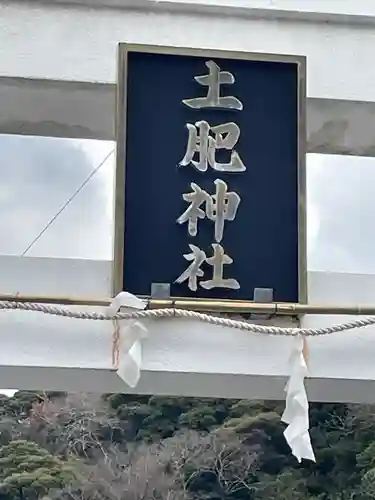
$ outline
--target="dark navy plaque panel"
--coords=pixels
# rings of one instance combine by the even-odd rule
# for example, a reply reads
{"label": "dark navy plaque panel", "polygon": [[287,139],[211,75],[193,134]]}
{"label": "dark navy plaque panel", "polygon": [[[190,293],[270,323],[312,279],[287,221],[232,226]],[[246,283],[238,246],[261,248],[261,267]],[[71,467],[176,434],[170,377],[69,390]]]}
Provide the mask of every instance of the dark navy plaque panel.
{"label": "dark navy plaque panel", "polygon": [[[220,96],[236,96],[243,104],[243,110],[193,109],[181,103],[185,99],[207,96],[208,87],[196,83],[193,77],[208,74],[205,62],[213,58],[130,52],[127,67],[126,131],[125,231],[123,288],[134,294],[151,295],[151,283],[171,283],[171,296],[231,299],[253,299],[254,288],[273,288],[275,301],[299,302],[298,213],[298,66],[293,63],[240,60],[214,58],[221,70],[231,72],[236,79],[233,85],[221,85]],[[228,184],[228,191],[237,192],[241,198],[235,221],[225,221],[222,246],[234,263],[224,266],[224,278],[236,278],[240,284],[240,290],[217,288],[207,290],[198,285],[197,292],[189,290],[187,281],[180,284],[174,282],[190,264],[182,255],[191,253],[188,244],[194,244],[206,252],[207,257],[211,257],[214,240],[214,222],[208,219],[198,220],[198,236],[189,236],[187,223],[179,225],[175,221],[188,207],[181,194],[191,192],[190,183],[193,182],[212,195],[215,191],[214,179],[222,179]],[[241,133],[235,148],[246,167],[246,171],[239,173],[220,173],[209,167],[206,172],[199,172],[192,165],[178,166],[186,152],[188,137],[187,122],[192,124],[203,119],[212,126],[230,122],[238,123]],[[201,268],[205,275],[197,281],[212,279],[213,268],[205,262]],[[217,161],[230,162],[230,152],[221,149],[217,154]]]}

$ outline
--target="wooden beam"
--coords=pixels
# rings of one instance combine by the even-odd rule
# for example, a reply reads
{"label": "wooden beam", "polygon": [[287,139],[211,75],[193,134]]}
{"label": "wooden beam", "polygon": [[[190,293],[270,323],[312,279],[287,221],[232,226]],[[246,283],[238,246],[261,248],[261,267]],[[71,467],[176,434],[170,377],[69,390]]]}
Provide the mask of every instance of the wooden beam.
{"label": "wooden beam", "polygon": [[114,140],[115,85],[106,84],[29,79],[5,77],[0,77],[0,133],[26,135],[108,140]]}
{"label": "wooden beam", "polygon": [[[21,78],[0,77],[0,134],[11,134],[107,140],[114,140],[115,85],[111,84],[27,79]],[[308,152],[313,153],[335,154],[361,156],[375,156],[375,103],[327,99],[307,99]]]}
{"label": "wooden beam", "polygon": [[[143,341],[143,359],[141,379],[137,388],[131,391],[118,376],[112,366],[112,339],[113,327],[111,322],[80,320],[50,316],[36,312],[6,311],[0,313],[1,342],[0,357],[0,381],[4,388],[46,389],[97,392],[136,392],[147,394],[264,399],[284,399],[283,389],[289,372],[288,364],[294,338],[249,334],[239,330],[209,325],[195,320],[163,319],[144,322],[148,330],[148,338]],[[309,358],[310,376],[307,384],[310,400],[370,403],[375,385],[375,326],[324,337],[309,338]],[[3,256],[0,260],[1,285],[8,293],[56,295],[108,296],[111,264],[103,261]],[[309,276],[310,304],[374,304],[375,276],[312,272]],[[315,327],[341,323],[353,318],[338,316],[306,316],[303,320],[304,326]],[[288,317],[273,320],[277,326],[295,326]],[[103,312],[103,307],[89,309]]]}

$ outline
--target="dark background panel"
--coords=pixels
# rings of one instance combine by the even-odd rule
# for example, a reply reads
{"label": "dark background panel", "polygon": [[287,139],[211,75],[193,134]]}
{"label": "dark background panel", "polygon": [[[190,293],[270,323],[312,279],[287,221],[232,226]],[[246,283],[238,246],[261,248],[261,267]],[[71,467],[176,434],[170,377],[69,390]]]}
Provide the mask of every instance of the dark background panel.
{"label": "dark background panel", "polygon": [[[193,110],[182,103],[183,99],[206,96],[207,88],[196,83],[193,76],[209,73],[205,63],[209,58],[141,53],[128,54],[126,137],[124,288],[131,293],[149,295],[152,282],[171,283],[171,296],[241,299],[252,299],[254,287],[274,288],[274,300],[298,302],[298,79],[297,64],[287,63],[240,60],[214,59],[221,69],[234,73],[236,83],[222,87],[221,95],[232,95],[242,100],[244,111],[207,109]],[[237,278],[241,286],[240,290],[215,289],[207,291],[199,287],[197,292],[191,292],[186,283],[174,284],[175,280],[189,264],[183,257],[189,250],[189,242],[197,245],[210,255],[214,241],[214,223],[206,219],[198,223],[199,234],[194,239],[188,235],[187,224],[179,225],[175,221],[189,205],[182,199],[182,194],[190,191],[190,183],[194,182],[210,193],[214,193],[216,177],[227,182],[230,191],[235,191],[242,197],[235,221],[226,221],[222,244],[227,254],[234,259],[233,264],[225,266],[224,278]],[[184,167],[178,166],[186,151],[188,135],[186,123],[193,123],[204,119],[213,126],[233,120],[240,126],[241,134],[236,148],[247,168],[243,173],[219,173],[210,168],[202,174],[191,165]],[[217,161],[228,161],[231,153],[221,150]],[[212,267],[205,264],[202,268],[205,272],[205,279],[211,279]]]}

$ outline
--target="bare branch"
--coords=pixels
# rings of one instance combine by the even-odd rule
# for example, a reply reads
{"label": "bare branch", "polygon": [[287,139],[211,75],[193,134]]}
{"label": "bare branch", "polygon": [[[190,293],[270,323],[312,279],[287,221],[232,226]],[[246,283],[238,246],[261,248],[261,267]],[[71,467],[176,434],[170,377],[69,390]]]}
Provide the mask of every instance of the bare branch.
{"label": "bare branch", "polygon": [[[99,396],[79,394],[74,394],[59,400],[52,401],[45,399],[34,404],[28,420],[29,432],[32,438],[44,445],[51,449],[56,453],[63,453],[67,455],[82,456],[90,458],[96,451],[100,451],[102,455],[106,456],[106,447],[102,444],[105,441],[111,444],[114,439],[115,431],[122,432],[119,420],[114,416],[108,415],[108,409]],[[105,440],[100,436],[104,429],[107,434]]]}

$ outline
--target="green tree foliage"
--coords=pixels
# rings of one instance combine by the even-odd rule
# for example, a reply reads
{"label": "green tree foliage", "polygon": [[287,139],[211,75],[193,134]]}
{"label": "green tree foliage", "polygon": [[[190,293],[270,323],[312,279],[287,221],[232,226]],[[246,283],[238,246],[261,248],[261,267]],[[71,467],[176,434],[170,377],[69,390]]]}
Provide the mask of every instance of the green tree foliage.
{"label": "green tree foliage", "polygon": [[2,496],[9,499],[18,498],[21,500],[39,498],[54,488],[62,488],[73,479],[73,470],[61,461],[33,442],[24,440],[13,440],[8,444],[0,447],[0,492]]}
{"label": "green tree foliage", "polygon": [[[102,396],[20,392],[13,397],[0,399],[0,452],[1,482],[12,486],[0,489],[5,500],[20,499],[20,486],[25,499],[47,495],[54,500],[309,500],[375,500],[375,407],[338,404],[310,404],[311,437],[317,461],[298,464],[287,445],[283,433],[285,427],[280,420],[285,402],[206,399],[109,394]],[[73,482],[68,479],[70,458],[73,457],[77,480]],[[36,448],[26,452],[28,445]]]}

